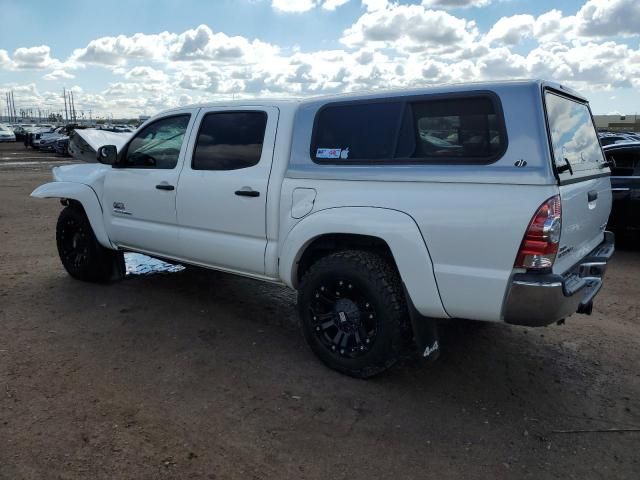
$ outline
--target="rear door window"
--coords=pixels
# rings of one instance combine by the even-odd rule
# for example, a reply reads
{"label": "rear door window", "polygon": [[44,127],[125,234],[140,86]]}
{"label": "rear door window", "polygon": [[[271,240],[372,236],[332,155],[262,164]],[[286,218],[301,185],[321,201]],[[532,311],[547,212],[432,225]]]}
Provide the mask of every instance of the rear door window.
{"label": "rear door window", "polygon": [[235,170],[251,167],[258,164],[261,157],[267,121],[267,113],[262,111],[243,111],[241,112],[220,112],[208,113],[203,119],[198,136],[192,160],[192,170]]}
{"label": "rear door window", "polygon": [[593,174],[601,171],[600,166],[604,161],[603,154],[588,105],[546,90],[545,95],[545,102],[552,149],[556,169],[559,169],[561,180],[573,178],[588,174]]}

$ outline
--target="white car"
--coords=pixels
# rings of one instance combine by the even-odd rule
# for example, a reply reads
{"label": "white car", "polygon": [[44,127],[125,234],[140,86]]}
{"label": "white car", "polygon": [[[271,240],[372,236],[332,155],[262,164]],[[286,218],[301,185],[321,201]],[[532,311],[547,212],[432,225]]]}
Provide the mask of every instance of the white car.
{"label": "white car", "polygon": [[[165,111],[148,121],[117,153],[115,145],[98,147],[98,163],[53,168],[54,181],[34,190],[32,197],[64,199],[57,227],[57,246],[64,267],[76,279],[102,282],[123,276],[123,251],[137,252],[289,286],[298,291],[298,308],[304,334],[313,351],[330,367],[356,377],[368,377],[384,370],[413,345],[426,357],[438,355],[437,320],[464,319],[532,326],[556,323],[577,312],[589,314],[614,248],[613,234],[604,231],[611,207],[610,169],[604,159],[586,99],[562,85],[537,80],[437,87],[297,100],[259,100],[198,105]],[[420,129],[438,133],[439,142]]]}
{"label": "white car", "polygon": [[14,132],[8,127],[4,125],[0,125],[0,142],[15,142],[16,138]]}

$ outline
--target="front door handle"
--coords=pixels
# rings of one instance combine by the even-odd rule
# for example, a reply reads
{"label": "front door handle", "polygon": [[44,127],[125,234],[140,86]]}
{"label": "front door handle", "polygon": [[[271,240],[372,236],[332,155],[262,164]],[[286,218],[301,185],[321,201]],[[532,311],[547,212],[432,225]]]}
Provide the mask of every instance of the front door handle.
{"label": "front door handle", "polygon": [[597,200],[598,196],[598,192],[594,190],[595,191],[589,191],[588,194],[588,202],[593,202]]}
{"label": "front door handle", "polygon": [[155,188],[159,190],[173,191],[176,188],[172,185],[166,184],[167,183],[163,183],[162,184],[158,184]]}
{"label": "front door handle", "polygon": [[235,195],[241,196],[254,197],[259,197],[260,193],[260,192],[252,190],[237,190],[236,192],[235,190]]}

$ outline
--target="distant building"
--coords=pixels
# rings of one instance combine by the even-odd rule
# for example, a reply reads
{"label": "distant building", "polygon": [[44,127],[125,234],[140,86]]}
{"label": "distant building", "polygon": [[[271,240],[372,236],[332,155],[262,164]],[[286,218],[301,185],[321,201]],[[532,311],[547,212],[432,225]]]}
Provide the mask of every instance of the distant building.
{"label": "distant building", "polygon": [[594,115],[594,119],[598,130],[627,131],[631,131],[640,132],[640,116],[633,114],[635,115]]}
{"label": "distant building", "polygon": [[145,122],[151,118],[149,115],[140,115],[139,117],[139,121],[141,124]]}

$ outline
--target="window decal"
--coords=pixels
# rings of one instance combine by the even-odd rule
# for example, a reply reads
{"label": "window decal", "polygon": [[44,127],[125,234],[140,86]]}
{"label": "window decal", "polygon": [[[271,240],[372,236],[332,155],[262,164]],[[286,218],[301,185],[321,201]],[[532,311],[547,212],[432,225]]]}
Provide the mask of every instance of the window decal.
{"label": "window decal", "polygon": [[316,158],[331,159],[336,159],[340,158],[342,149],[338,148],[318,148],[316,152]]}

